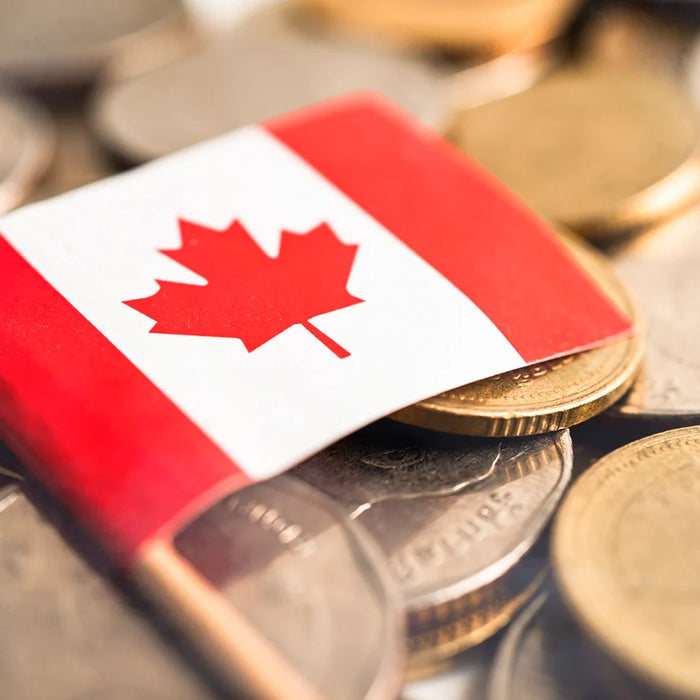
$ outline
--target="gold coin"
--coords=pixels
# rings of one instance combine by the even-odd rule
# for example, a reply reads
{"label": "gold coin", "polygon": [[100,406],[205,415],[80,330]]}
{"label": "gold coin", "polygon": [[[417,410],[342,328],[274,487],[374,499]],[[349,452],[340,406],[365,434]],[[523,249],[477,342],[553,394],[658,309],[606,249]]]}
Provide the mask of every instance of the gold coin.
{"label": "gold coin", "polygon": [[449,139],[493,173],[541,215],[590,238],[610,238],[635,228],[654,224],[687,207],[700,196],[700,123],[690,99],[671,81],[650,72],[591,67],[558,71],[529,91],[457,114],[448,130]]}
{"label": "gold coin", "polygon": [[436,674],[449,668],[455,655],[484,641],[506,626],[526,603],[532,598],[543,582],[547,574],[546,558],[532,554],[499,579],[461,600],[459,609],[450,609],[449,604],[437,608],[427,613],[422,625],[413,625],[407,640],[409,654],[406,673],[407,680],[414,680]]}
{"label": "gold coin", "polygon": [[595,464],[574,486],[556,519],[553,536],[553,562],[558,583],[575,617],[592,638],[621,664],[648,683],[677,695],[700,698],[700,575],[700,549],[697,545],[697,534],[700,529],[700,426],[659,433],[620,448]]}
{"label": "gold coin", "polygon": [[399,0],[299,0],[300,4],[324,15],[329,19],[343,26],[405,43],[436,45],[457,49],[469,49],[491,54],[500,54],[509,51],[529,48],[543,44],[558,34],[580,2],[574,0]]}
{"label": "gold coin", "polygon": [[635,320],[636,329],[633,335],[600,348],[533,365],[469,384],[420,402],[393,414],[396,420],[441,431],[480,436],[508,436],[527,435],[556,430],[582,422],[606,409],[625,393],[634,380],[642,358],[643,333],[639,316],[628,294],[606,260],[586,244],[571,237],[562,238],[577,260],[620,307]]}

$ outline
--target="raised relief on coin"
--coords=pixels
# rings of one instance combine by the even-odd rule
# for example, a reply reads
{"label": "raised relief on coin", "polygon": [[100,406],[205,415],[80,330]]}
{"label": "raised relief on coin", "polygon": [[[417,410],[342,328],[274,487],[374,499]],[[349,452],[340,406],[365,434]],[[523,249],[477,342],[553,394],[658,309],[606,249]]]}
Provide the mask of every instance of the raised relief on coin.
{"label": "raised relief on coin", "polygon": [[298,0],[299,4],[345,28],[403,43],[444,47],[452,49],[477,51],[488,54],[499,54],[540,45],[548,41],[562,31],[568,19],[573,15],[579,4],[576,0],[472,0],[465,2],[445,0]]}
{"label": "raised relief on coin", "polygon": [[293,473],[337,499],[351,516],[366,527],[380,544],[401,584],[409,613],[410,664],[414,668],[427,665],[482,640],[508,621],[514,597],[536,579],[541,567],[534,565],[520,570],[520,580],[499,586],[498,581],[526,556],[549,519],[570,477],[572,456],[568,432],[511,441],[475,440],[399,426],[384,422],[355,434],[297,467]]}
{"label": "raised relief on coin", "polygon": [[641,362],[643,341],[642,320],[624,287],[605,258],[582,242],[566,236],[563,240],[579,262],[620,307],[635,320],[636,330],[632,337],[615,341],[604,347],[541,363],[466,385],[420,402],[392,415],[396,420],[436,430],[470,435],[499,436],[529,435],[565,428],[581,422],[603,411],[621,397],[633,382]]}
{"label": "raised relief on coin", "polygon": [[570,610],[596,642],[637,677],[663,691],[690,697],[700,697],[700,678],[697,673],[700,642],[700,588],[697,573],[700,568],[700,552],[696,543],[700,520],[700,426],[659,433],[618,449],[595,464],[574,486],[556,519],[553,541],[553,560],[557,581]]}
{"label": "raised relief on coin", "polygon": [[654,224],[689,206],[700,197],[699,121],[691,101],[673,81],[651,72],[591,65],[556,72],[524,93],[459,113],[448,130],[448,138],[502,181],[542,216],[592,238],[611,238],[635,228]]}
{"label": "raised relief on coin", "polygon": [[33,186],[44,176],[51,162],[55,147],[54,132],[49,118],[39,106],[23,98],[19,99],[10,95],[0,96],[0,214],[8,211],[24,201],[30,194]]}
{"label": "raised relief on coin", "polygon": [[610,409],[612,413],[633,418],[662,418],[668,421],[697,422],[700,417],[700,314],[697,309],[700,296],[700,237],[700,209],[696,208],[659,229],[618,249],[613,256],[614,266],[633,294],[646,320],[647,336],[641,374],[628,394]]}
{"label": "raised relief on coin", "polygon": [[130,606],[77,555],[50,524],[42,518],[30,501],[15,488],[12,500],[4,498],[0,480],[0,617],[2,624],[0,639],[0,671],[2,678],[2,696],[16,700],[96,698],[129,698],[135,700],[193,700],[215,697],[188,669],[181,657],[153,632],[141,612]]}
{"label": "raised relief on coin", "polygon": [[79,0],[0,0],[0,78],[23,84],[49,86],[81,83],[91,79],[112,60],[121,60],[130,49],[142,52],[144,43],[151,43],[151,53],[155,51],[155,44],[184,24],[185,16],[182,4],[177,0],[93,0],[86,2]]}
{"label": "raised relief on coin", "polygon": [[281,476],[246,488],[222,500],[175,537],[175,550],[255,626],[323,697],[346,698],[389,697],[398,690],[401,673],[402,623],[393,582],[386,563],[362,527],[343,517],[342,512],[321,493],[293,477]]}
{"label": "raised relief on coin", "polygon": [[276,4],[252,13],[230,33],[198,53],[132,80],[106,87],[96,98],[93,123],[105,143],[122,156],[133,161],[142,161],[154,158],[247,124],[254,123],[321,100],[368,88],[383,93],[426,124],[435,125],[441,121],[445,89],[443,72],[426,60],[377,45],[353,41],[321,31],[316,25],[303,22],[285,6]]}

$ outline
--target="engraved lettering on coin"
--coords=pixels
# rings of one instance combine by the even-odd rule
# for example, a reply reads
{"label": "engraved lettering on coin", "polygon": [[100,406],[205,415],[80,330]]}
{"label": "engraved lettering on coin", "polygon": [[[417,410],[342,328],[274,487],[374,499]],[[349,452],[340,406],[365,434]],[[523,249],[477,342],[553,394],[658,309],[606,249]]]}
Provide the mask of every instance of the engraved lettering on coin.
{"label": "engraved lettering on coin", "polygon": [[[379,542],[402,586],[408,610],[412,654],[430,658],[441,654],[432,647],[438,644],[453,653],[484,638],[474,633],[480,626],[492,633],[502,626],[522,601],[511,603],[537,576],[541,567],[522,569],[518,581],[503,588],[500,605],[495,598],[500,590],[495,583],[520,562],[536,541],[568,482],[573,458],[567,431],[531,438],[497,441],[448,435],[383,421],[338,443],[293,470],[293,474],[336,498],[351,517],[362,523]],[[413,464],[392,469],[380,469],[366,465],[366,456],[401,450],[402,445],[420,446],[425,456],[419,467]],[[446,624],[460,631],[446,643],[438,642],[446,633]],[[479,605],[490,613],[477,616],[471,596],[480,597]],[[415,446],[408,454],[418,454]]]}

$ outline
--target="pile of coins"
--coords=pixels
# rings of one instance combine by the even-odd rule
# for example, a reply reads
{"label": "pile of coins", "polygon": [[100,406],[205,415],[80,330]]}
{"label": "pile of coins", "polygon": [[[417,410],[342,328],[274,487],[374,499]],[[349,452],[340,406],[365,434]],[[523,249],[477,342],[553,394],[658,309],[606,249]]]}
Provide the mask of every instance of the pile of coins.
{"label": "pile of coins", "polygon": [[[700,120],[700,12],[693,2],[586,2],[574,0],[304,0],[260,3],[223,32],[205,33],[177,0],[0,0],[0,212],[78,187],[220,133],[359,88],[382,92],[491,172],[553,226],[569,252],[635,323],[635,333],[606,346],[469,384],[412,405],[336,443],[283,476],[245,488],[195,520],[175,540],[174,547],[231,606],[211,609],[233,627],[241,614],[321,698],[446,698],[448,685],[473,698],[700,697],[700,554],[693,539],[700,526],[700,317],[693,299],[700,298]],[[67,514],[49,499],[8,451],[0,465],[0,653],[4,697],[20,700],[213,698],[251,692],[235,673],[214,673],[206,652],[208,633],[191,624],[193,607],[216,604],[205,593],[160,601],[173,615],[163,615],[147,601],[160,596],[145,563],[135,582],[122,579]]]}

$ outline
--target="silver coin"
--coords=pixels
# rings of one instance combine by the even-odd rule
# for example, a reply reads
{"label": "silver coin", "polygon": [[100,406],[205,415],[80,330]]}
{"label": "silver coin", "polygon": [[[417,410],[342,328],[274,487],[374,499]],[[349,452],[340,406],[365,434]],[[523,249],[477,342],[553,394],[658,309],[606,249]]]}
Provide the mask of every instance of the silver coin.
{"label": "silver coin", "polygon": [[699,421],[700,417],[700,356],[697,350],[700,340],[700,315],[697,309],[697,301],[700,297],[700,278],[696,272],[700,263],[700,208],[695,209],[647,235],[618,248],[613,255],[614,266],[639,305],[647,326],[647,339],[642,371],[628,395],[609,410],[613,415],[637,418],[657,418],[680,424]]}
{"label": "silver coin", "polygon": [[[333,446],[293,470],[294,475],[325,491],[344,506],[350,517],[363,524],[378,541],[400,581],[409,614],[409,633],[419,635],[442,618],[463,613],[473,614],[474,594],[481,591],[483,606],[497,614],[501,602],[492,603],[487,588],[521,563],[516,591],[523,591],[522,580],[533,581],[541,567],[525,559],[549,520],[570,478],[573,455],[568,431],[509,441],[479,440],[381,423],[358,433]],[[496,592],[507,597],[510,586]],[[460,644],[449,645],[454,654]]]}
{"label": "silver coin", "polygon": [[51,162],[55,148],[55,134],[49,117],[36,105],[29,101],[7,95],[0,97],[0,214],[8,211],[26,199],[34,185],[43,177]]}
{"label": "silver coin", "polygon": [[0,485],[0,618],[2,625],[0,640],[0,696],[14,700],[74,700],[78,698],[132,698],[136,700],[193,700],[215,697],[189,670],[178,654],[161,639],[137,610],[131,607],[91,568],[80,558],[16,487],[10,498]]}
{"label": "silver coin", "polygon": [[247,18],[227,37],[189,57],[132,80],[106,87],[97,97],[94,110],[94,123],[104,142],[122,156],[132,161],[145,161],[241,126],[260,121],[321,100],[357,90],[371,89],[385,94],[427,124],[434,125],[440,123],[445,92],[442,72],[426,61],[373,44],[350,41],[303,22],[286,7],[277,4],[257,11]]}
{"label": "silver coin", "polygon": [[344,700],[396,697],[403,671],[403,620],[399,597],[385,561],[362,527],[348,520],[329,498],[295,478],[283,476],[245,488],[222,500],[182,531],[174,540],[174,549],[257,629],[321,696]]}
{"label": "silver coin", "polygon": [[501,642],[492,665],[488,688],[488,700],[589,700],[593,698],[600,700],[652,700],[650,692],[625,676],[597,651],[580,631],[555,593],[541,592],[521,613],[512,624]]}
{"label": "silver coin", "polygon": [[20,0],[0,0],[0,77],[23,83],[47,85],[81,82],[91,78],[110,60],[130,46],[130,42],[153,40],[154,36],[184,21],[184,10],[179,0]]}

